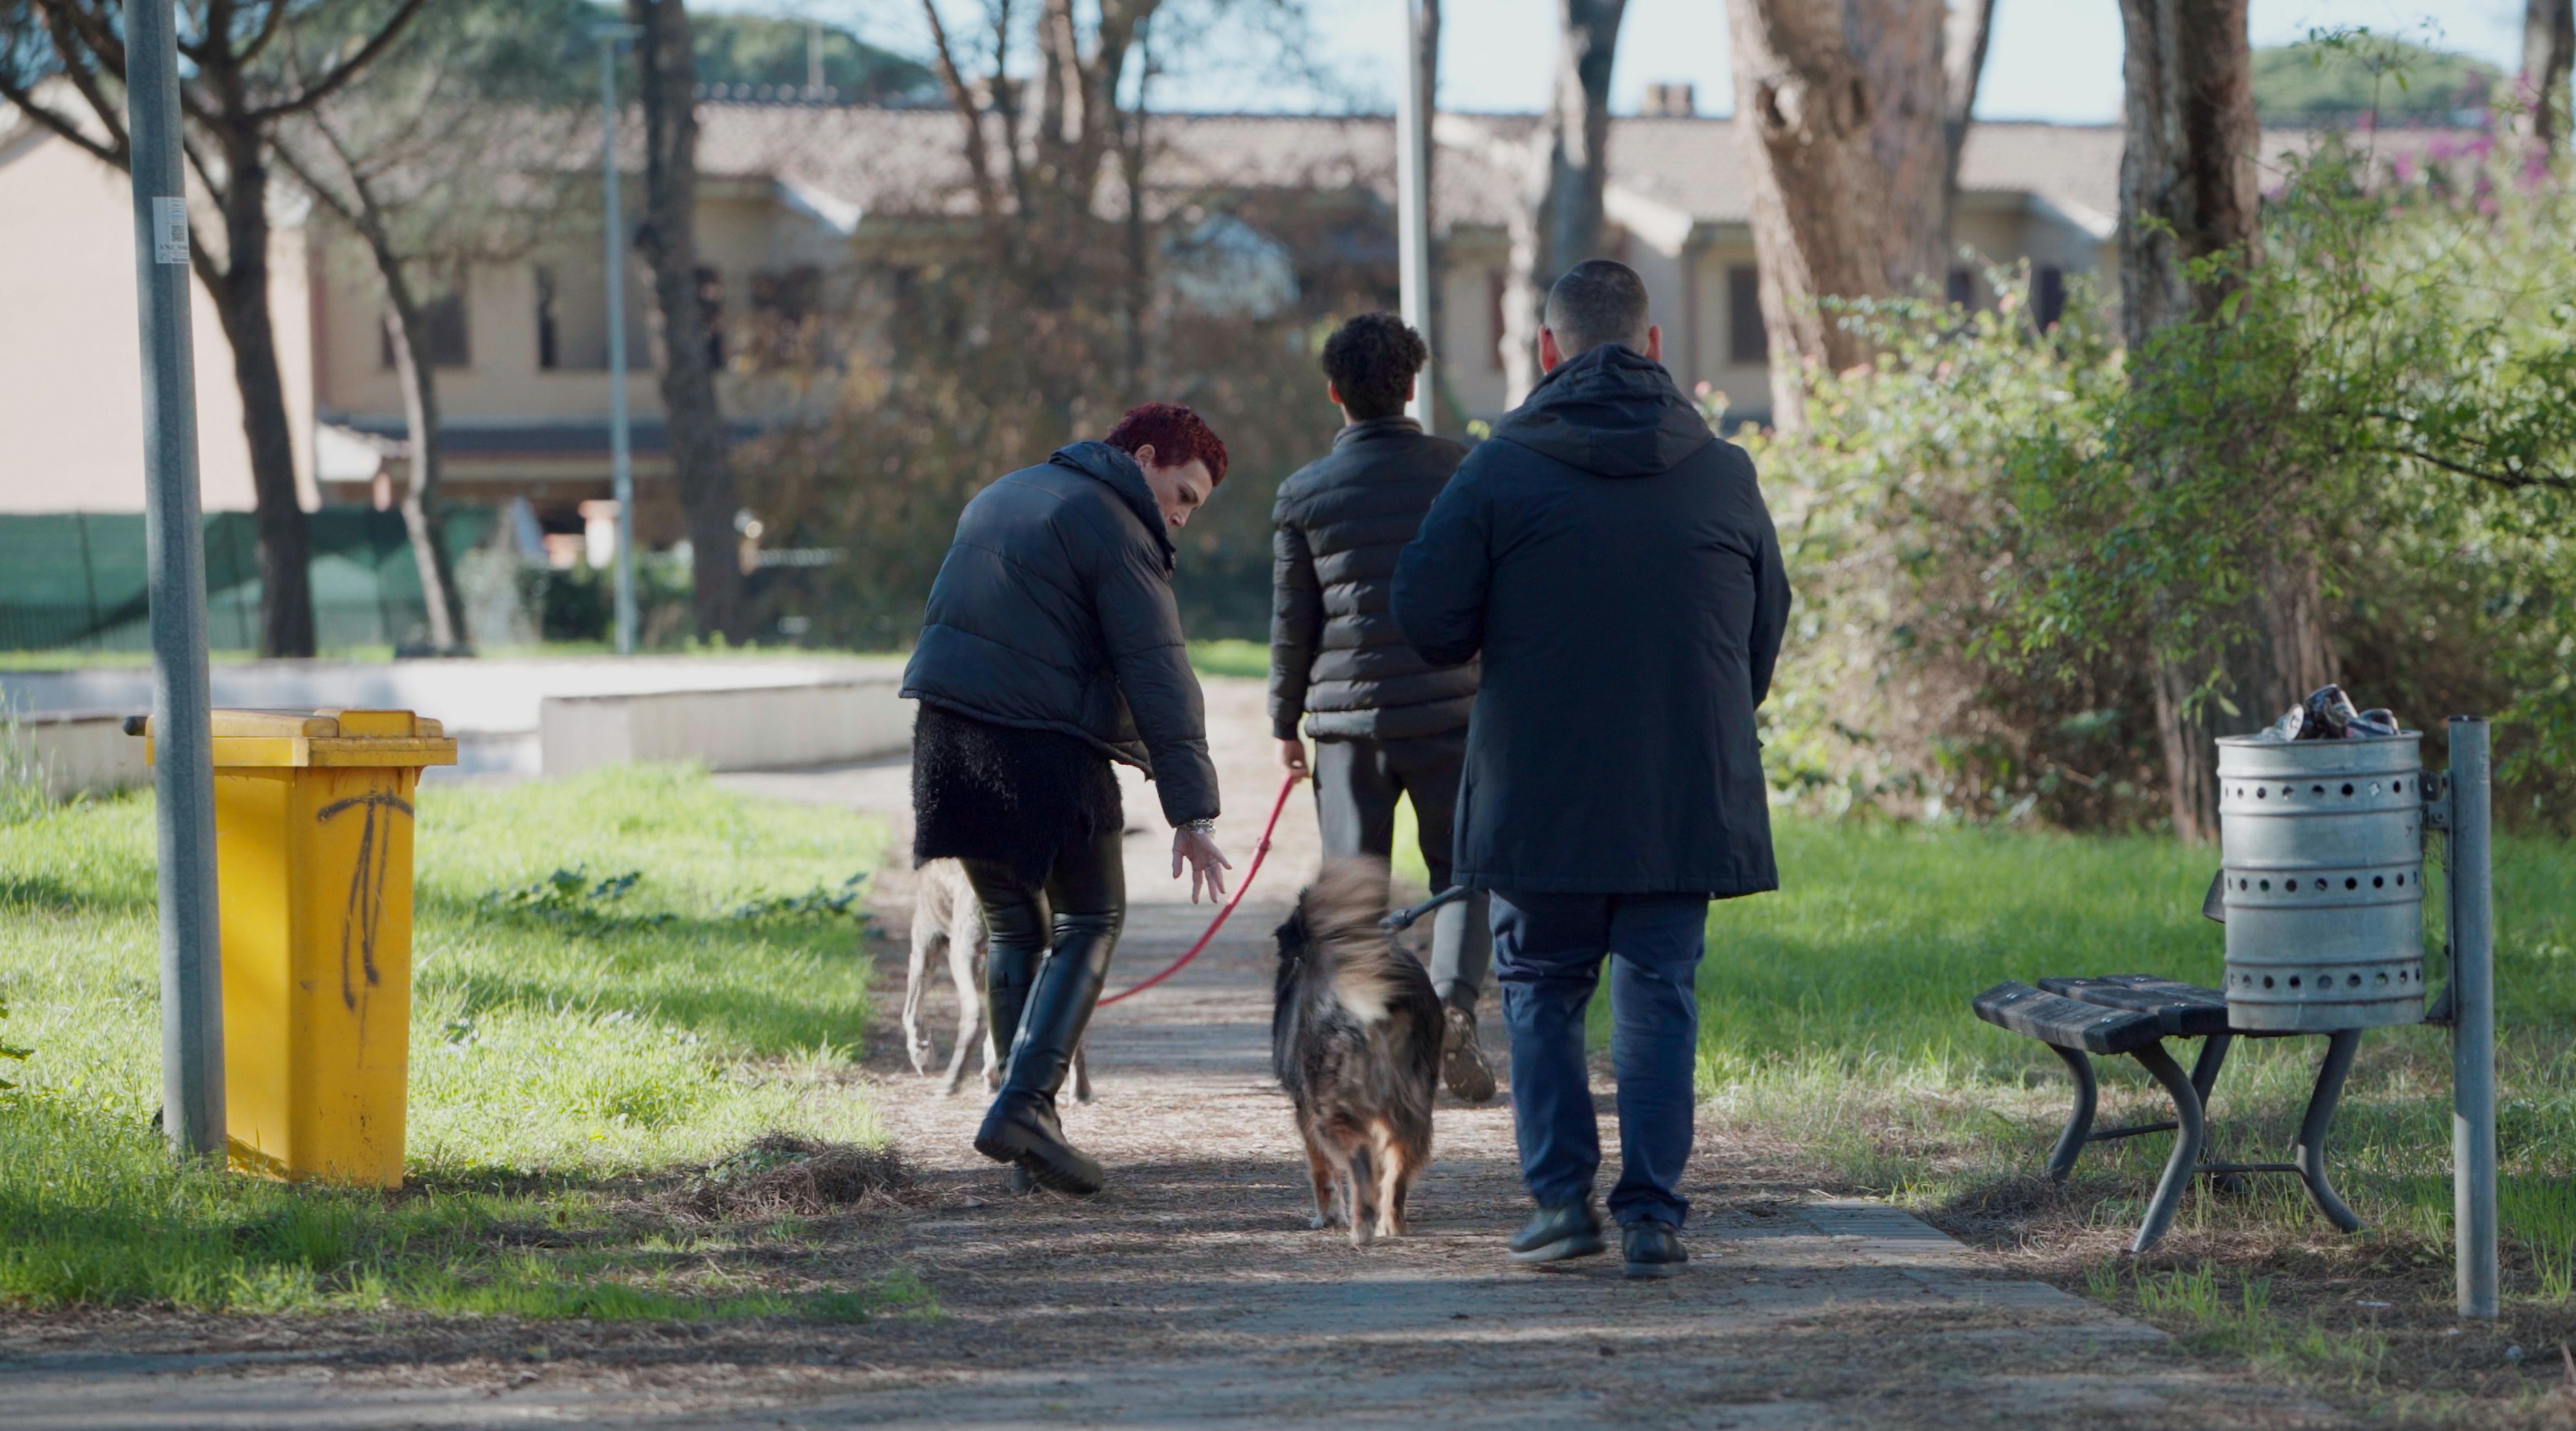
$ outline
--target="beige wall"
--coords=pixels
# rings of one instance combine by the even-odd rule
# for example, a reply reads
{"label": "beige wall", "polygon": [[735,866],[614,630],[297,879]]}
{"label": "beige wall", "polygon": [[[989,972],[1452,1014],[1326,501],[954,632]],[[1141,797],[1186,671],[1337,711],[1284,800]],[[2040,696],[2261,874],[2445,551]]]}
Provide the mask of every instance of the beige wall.
{"label": "beige wall", "polygon": [[[0,153],[0,512],[138,512],[143,506],[141,365],[130,194],[125,176],[59,139],[28,134]],[[230,350],[208,293],[191,284],[201,505],[208,511],[251,510],[253,489]],[[311,483],[311,335],[301,229],[281,224],[272,247],[272,307],[305,506],[316,505]],[[199,203],[191,220],[201,235],[213,216]]]}
{"label": "beige wall", "polygon": [[[1730,270],[1755,264],[1750,228],[1741,224],[1713,225],[1682,235],[1674,225],[1658,229],[1641,224],[1627,232],[1624,256],[1647,285],[1653,314],[1663,330],[1664,362],[1686,394],[1703,382],[1728,395],[1728,423],[1767,416],[1771,408],[1769,364],[1733,362]],[[1468,232],[1454,235],[1447,246],[1444,325],[1451,391],[1472,416],[1489,419],[1503,412],[1507,398],[1502,372],[1492,359],[1491,286],[1505,271],[1507,255],[1499,235]],[[2090,274],[2116,300],[2116,247],[2055,212],[2017,195],[1966,196],[1954,223],[1958,243],[1995,262],[2055,263],[2069,275]]]}
{"label": "beige wall", "polygon": [[[548,370],[539,368],[536,269],[545,262],[558,265],[568,281],[600,281],[601,261],[584,250],[539,253],[527,261],[472,268],[464,276],[470,365],[436,372],[440,404],[447,419],[605,419],[610,407],[609,376],[604,368]],[[324,406],[337,414],[398,420],[404,411],[396,374],[384,361],[381,284],[361,248],[344,234],[325,241],[327,255],[319,267],[326,285],[317,325],[324,334],[318,385]],[[636,418],[661,415],[659,391],[648,361],[629,373],[629,408]],[[629,305],[630,328],[649,313],[638,263],[628,270],[639,300]],[[639,357],[651,350],[648,343],[636,342]]]}
{"label": "beige wall", "polygon": [[[437,372],[441,410],[450,421],[605,420],[610,413],[610,380],[605,367],[540,367],[537,269],[548,268],[566,293],[578,290],[579,320],[594,331],[605,319],[591,294],[603,280],[596,230],[542,248],[517,261],[479,266],[464,275],[470,364]],[[748,333],[754,274],[801,264],[844,270],[853,256],[847,240],[781,204],[768,185],[710,183],[698,211],[700,261],[722,274],[727,353],[739,354]],[[352,417],[393,421],[403,414],[399,385],[385,358],[381,336],[382,289],[361,247],[347,235],[330,238],[318,328],[325,334],[319,384],[325,409]],[[664,410],[654,367],[660,341],[650,271],[639,254],[630,253],[626,266],[630,360],[627,406],[635,419],[659,418]],[[729,414],[758,414],[794,404],[798,395],[781,384],[730,371],[720,375],[720,402]],[[462,480],[503,475],[480,465],[455,472]],[[523,476],[574,476],[571,470],[539,474],[533,468]]]}

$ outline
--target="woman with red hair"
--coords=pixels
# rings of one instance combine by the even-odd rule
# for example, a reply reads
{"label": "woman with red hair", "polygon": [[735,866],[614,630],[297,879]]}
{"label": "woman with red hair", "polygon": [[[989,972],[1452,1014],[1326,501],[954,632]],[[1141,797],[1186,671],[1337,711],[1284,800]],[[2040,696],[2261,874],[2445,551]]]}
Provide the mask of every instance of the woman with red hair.
{"label": "woman with red hair", "polygon": [[1154,781],[1173,834],[1173,877],[1189,864],[1193,895],[1221,896],[1227,863],[1212,838],[1219,791],[1206,746],[1202,696],[1189,663],[1170,582],[1175,554],[1168,531],[1184,526],[1226,475],[1226,447],[1192,409],[1151,403],[1129,411],[1102,441],[1077,442],[992,484],[968,503],[933,588],[902,693],[919,701],[914,747],[915,862],[959,858],[976,892],[991,936],[987,978],[989,1029],[1008,1054],[1000,1090],[974,1142],[978,1151],[1052,1190],[1088,1196],[1104,1185],[1101,1165],[1065,1140],[1055,1100],[1100,993],[1124,917],[1123,814],[1112,759],[1134,765]]}

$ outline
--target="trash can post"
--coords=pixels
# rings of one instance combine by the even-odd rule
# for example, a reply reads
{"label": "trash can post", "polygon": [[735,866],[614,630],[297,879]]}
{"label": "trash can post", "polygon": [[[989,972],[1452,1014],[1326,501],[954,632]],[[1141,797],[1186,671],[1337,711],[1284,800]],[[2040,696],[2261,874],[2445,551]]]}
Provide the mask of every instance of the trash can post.
{"label": "trash can post", "polygon": [[2494,1319],[2499,1313],[2494,1027],[2492,867],[2490,836],[2491,760],[2489,722],[2476,717],[2452,717],[2448,722],[2450,823],[2446,860],[2451,1004],[2453,1009],[2455,1246],[2458,1311],[2463,1318]]}

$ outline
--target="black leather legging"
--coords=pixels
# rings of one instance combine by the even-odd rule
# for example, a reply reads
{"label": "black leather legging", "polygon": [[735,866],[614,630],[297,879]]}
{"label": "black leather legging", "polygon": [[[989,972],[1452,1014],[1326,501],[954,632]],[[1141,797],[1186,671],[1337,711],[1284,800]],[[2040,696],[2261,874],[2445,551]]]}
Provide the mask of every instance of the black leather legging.
{"label": "black leather legging", "polygon": [[1123,925],[1125,898],[1121,833],[1113,828],[1088,841],[1070,844],[1058,853],[1041,886],[1032,886],[998,861],[966,859],[961,862],[980,902],[990,935],[987,980],[988,1025],[1008,1053],[1001,1095],[1041,1095],[1051,1107],[1103,987],[1110,960]]}

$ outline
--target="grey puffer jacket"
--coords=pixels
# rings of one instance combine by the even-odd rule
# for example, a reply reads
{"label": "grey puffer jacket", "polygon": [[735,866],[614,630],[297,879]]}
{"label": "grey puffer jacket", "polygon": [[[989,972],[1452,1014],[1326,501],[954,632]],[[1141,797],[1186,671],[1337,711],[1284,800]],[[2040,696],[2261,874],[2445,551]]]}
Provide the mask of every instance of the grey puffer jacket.
{"label": "grey puffer jacket", "polygon": [[1087,440],[1057,451],[1046,464],[1005,475],[968,502],[929,598],[923,629],[905,673],[902,695],[994,725],[1062,731],[1082,738],[1155,780],[1165,816],[1174,825],[1219,814],[1218,786],[1206,745],[1202,694],[1190,666],[1171,585],[1174,549],[1142,472],[1127,452]]}
{"label": "grey puffer jacket", "polygon": [[1424,434],[1414,419],[1394,416],[1352,423],[1339,431],[1330,454],[1293,474],[1281,487],[1274,511],[1274,585],[1269,706],[1275,736],[1288,740],[1304,730],[1317,738],[1408,739],[1464,729],[1474,704],[1478,680],[1476,663],[1440,665],[1425,659],[1407,640],[1389,609],[1398,557],[1467,451],[1459,444]]}

